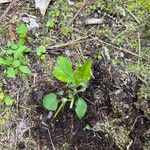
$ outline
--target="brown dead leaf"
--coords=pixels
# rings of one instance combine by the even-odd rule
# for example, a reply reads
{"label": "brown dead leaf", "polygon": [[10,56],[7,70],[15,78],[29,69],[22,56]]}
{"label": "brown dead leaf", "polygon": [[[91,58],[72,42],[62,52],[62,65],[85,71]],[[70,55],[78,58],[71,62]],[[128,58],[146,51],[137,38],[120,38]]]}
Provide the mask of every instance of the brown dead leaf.
{"label": "brown dead leaf", "polygon": [[17,36],[12,25],[10,25],[9,24],[8,31],[10,38],[11,41],[15,41],[17,38]]}

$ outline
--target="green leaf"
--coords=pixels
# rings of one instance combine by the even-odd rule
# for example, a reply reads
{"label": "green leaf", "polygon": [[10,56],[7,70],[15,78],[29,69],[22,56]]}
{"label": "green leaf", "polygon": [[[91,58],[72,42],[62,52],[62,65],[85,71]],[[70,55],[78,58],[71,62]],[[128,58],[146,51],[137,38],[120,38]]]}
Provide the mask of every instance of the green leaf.
{"label": "green leaf", "polygon": [[23,23],[21,23],[16,29],[17,33],[18,33],[20,38],[25,38],[27,35],[27,26]]}
{"label": "green leaf", "polygon": [[14,68],[16,68],[20,66],[21,64],[19,60],[14,60],[12,64]]}
{"label": "green leaf", "polygon": [[9,106],[13,105],[14,101],[14,99],[8,96],[4,99],[5,104],[8,106]]}
{"label": "green leaf", "polygon": [[9,64],[5,59],[1,58],[0,59],[0,65],[9,65]]}
{"label": "green leaf", "polygon": [[12,65],[13,59],[13,57],[7,56],[6,59],[8,65]]}
{"label": "green leaf", "polygon": [[26,51],[27,47],[24,45],[20,46],[17,50],[18,52],[22,52],[22,53]]}
{"label": "green leaf", "polygon": [[7,43],[7,47],[11,49],[16,50],[18,47],[18,45],[13,42],[8,41],[10,42]]}
{"label": "green leaf", "polygon": [[36,51],[37,55],[40,56],[41,56],[46,53],[46,49],[45,46],[41,46],[37,48]]}
{"label": "green leaf", "polygon": [[20,46],[14,53],[14,59],[19,59],[21,56],[22,55],[27,52],[30,52],[32,50],[28,48],[24,45],[22,46]]}
{"label": "green leaf", "polygon": [[17,45],[19,47],[24,45],[25,43],[25,38],[22,38],[20,37],[18,42]]}
{"label": "green leaf", "polygon": [[91,69],[92,65],[92,61],[90,60],[89,60],[85,61],[85,63],[81,66],[83,67],[77,67],[77,68],[74,72],[74,76],[76,84],[76,86],[86,86],[92,75],[92,70]]}
{"label": "green leaf", "polygon": [[25,66],[28,65],[28,62],[24,55],[20,55],[19,60],[21,64]]}
{"label": "green leaf", "polygon": [[30,75],[31,73],[31,71],[29,67],[27,66],[23,66],[23,65],[19,67],[19,69],[22,73]]}
{"label": "green leaf", "polygon": [[76,103],[75,111],[79,119],[80,119],[85,116],[85,115],[87,111],[87,105],[85,101],[80,97],[79,97]]}
{"label": "green leaf", "polygon": [[0,95],[0,100],[3,100],[5,96],[3,92],[1,90]]}
{"label": "green leaf", "polygon": [[11,49],[3,51],[6,53],[4,54],[11,55],[15,52],[15,51]]}
{"label": "green leaf", "polygon": [[11,78],[15,78],[16,73],[14,69],[15,68],[9,67],[7,70],[6,75],[7,73],[7,77]]}
{"label": "green leaf", "polygon": [[31,52],[32,49],[30,48],[26,48],[24,52],[26,53]]}
{"label": "green leaf", "polygon": [[53,17],[58,17],[60,15],[60,11],[57,9],[53,9],[55,10],[51,10],[48,14],[49,16],[55,18]]}
{"label": "green leaf", "polygon": [[46,25],[48,27],[53,28],[55,25],[55,21],[56,20],[52,19],[48,21]]}
{"label": "green leaf", "polygon": [[74,83],[74,78],[72,66],[71,60],[66,57],[62,57],[60,55],[57,59],[57,61],[54,67],[54,69],[52,73],[54,77],[63,82],[68,83]]}
{"label": "green leaf", "polygon": [[50,93],[46,95],[45,95],[43,99],[43,104],[44,108],[48,109],[46,110],[55,111],[57,109],[58,105],[58,101],[56,95],[54,93]]}
{"label": "green leaf", "polygon": [[26,47],[21,47],[15,51],[14,54],[14,59],[19,59],[22,54],[23,56],[23,50],[25,49],[22,49]]}

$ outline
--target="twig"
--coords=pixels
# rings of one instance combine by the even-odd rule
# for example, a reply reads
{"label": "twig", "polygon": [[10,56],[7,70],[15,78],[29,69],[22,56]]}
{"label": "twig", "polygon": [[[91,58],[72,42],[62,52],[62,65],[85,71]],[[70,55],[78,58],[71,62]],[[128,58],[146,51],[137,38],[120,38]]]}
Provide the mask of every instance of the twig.
{"label": "twig", "polygon": [[88,38],[88,36],[84,36],[84,37],[79,38],[75,40],[70,41],[68,42],[55,45],[48,47],[48,49],[59,48],[68,46],[73,44],[80,43],[84,40]]}
{"label": "twig", "polygon": [[124,6],[125,10],[133,17],[138,24],[140,24],[140,22],[132,12]]}
{"label": "twig", "polygon": [[140,81],[146,85],[147,85],[147,82],[138,75],[137,76],[137,77]]}
{"label": "twig", "polygon": [[2,15],[0,17],[0,21],[1,23],[3,19],[7,14],[12,7],[17,1],[18,0],[13,0],[9,5]]}
{"label": "twig", "polygon": [[114,48],[115,49],[120,50],[118,51],[122,51],[126,53],[127,53],[136,57],[139,57],[139,55],[128,50],[124,48],[118,47],[110,43],[106,42],[102,40],[97,37],[95,37],[88,35],[90,36],[84,36],[86,37],[79,38],[75,40],[70,41],[66,43],[59,44],[47,47],[49,48],[47,49],[59,48],[64,47],[75,44],[83,42],[85,42],[83,41],[89,37],[91,37],[91,39],[88,39],[91,41],[96,40],[103,44],[107,45]]}
{"label": "twig", "polygon": [[138,41],[139,53],[138,66],[140,65],[141,52],[141,46],[140,33],[138,31]]}
{"label": "twig", "polygon": [[70,28],[73,30],[85,36],[86,35],[88,34],[86,33],[85,33],[75,28]]}
{"label": "twig", "polygon": [[[118,50],[122,51],[126,53],[128,53],[136,57],[139,57],[139,55],[132,52],[124,48],[118,47],[110,43],[106,42],[102,40],[98,37],[93,37],[90,33],[89,37],[93,38],[93,40],[97,40],[103,44],[104,46],[104,44],[114,48]],[[72,28],[73,30],[80,33],[84,35],[87,35],[85,33],[76,29]]]}
{"label": "twig", "polygon": [[4,115],[6,112],[2,112],[0,115],[0,117]]}
{"label": "twig", "polygon": [[53,143],[50,131],[48,128],[46,128],[48,132],[50,140],[53,150],[57,150],[56,149]]}
{"label": "twig", "polygon": [[16,106],[17,108],[16,109],[18,115],[19,112],[19,99],[20,93],[20,89],[19,88],[17,95],[16,102]]}
{"label": "twig", "polygon": [[144,115],[140,115],[136,117],[133,124],[131,128],[131,131],[134,129],[135,125],[140,117],[144,117],[150,119],[150,118]]}
{"label": "twig", "polygon": [[130,54],[134,56],[139,57],[139,55],[128,50],[124,48],[118,47],[110,43],[106,42],[102,40],[97,37],[94,37],[92,38],[104,44],[114,48],[116,49],[124,52]]}
{"label": "twig", "polygon": [[77,43],[78,49],[76,49],[79,55],[80,57],[81,55],[81,60],[84,61],[84,57],[80,43]]}
{"label": "twig", "polygon": [[67,27],[71,25],[72,23],[77,17],[82,10],[86,4],[87,4],[88,0],[86,0],[82,5],[75,15],[68,24]]}

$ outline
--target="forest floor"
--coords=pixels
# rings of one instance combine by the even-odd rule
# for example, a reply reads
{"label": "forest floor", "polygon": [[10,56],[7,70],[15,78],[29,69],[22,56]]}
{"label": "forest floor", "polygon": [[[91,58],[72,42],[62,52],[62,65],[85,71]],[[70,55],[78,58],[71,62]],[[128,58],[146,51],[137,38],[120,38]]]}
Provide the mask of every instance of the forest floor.
{"label": "forest floor", "polygon": [[[0,96],[0,149],[3,150],[67,150],[150,150],[150,9],[149,2],[140,3],[117,0],[103,0],[75,1],[71,4],[66,0],[51,1],[44,18],[41,14],[39,10],[35,9],[35,5],[33,0],[19,0],[14,3],[7,13],[6,12],[11,3],[0,4],[0,15],[5,14],[0,20],[0,49],[1,51],[7,48],[9,43],[15,42],[19,39],[16,30],[17,26],[22,22],[28,26],[28,33],[25,44],[31,51],[25,56],[28,61],[28,65],[32,73],[28,76],[18,73],[15,78],[10,78],[6,76],[6,66],[0,66],[0,83],[1,93],[14,98],[14,102],[9,106],[2,101]],[[80,94],[87,102],[88,106],[87,113],[82,119],[78,119],[73,110],[66,105],[54,119],[53,114],[45,109],[42,104],[42,98],[46,93],[65,91],[67,86],[57,81],[51,74],[55,62],[58,56],[65,56],[71,59],[74,65],[78,62],[83,62],[89,58],[93,60],[92,68],[93,76],[89,83],[88,88]],[[36,50],[40,46],[46,47],[46,52],[41,58],[37,55]]]}

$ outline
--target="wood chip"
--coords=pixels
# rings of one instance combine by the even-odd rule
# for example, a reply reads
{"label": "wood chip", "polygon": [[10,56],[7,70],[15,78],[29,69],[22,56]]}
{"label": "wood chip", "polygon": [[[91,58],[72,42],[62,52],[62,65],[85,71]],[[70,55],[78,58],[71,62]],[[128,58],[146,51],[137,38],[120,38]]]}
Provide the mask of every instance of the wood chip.
{"label": "wood chip", "polygon": [[90,25],[99,24],[103,24],[104,23],[104,19],[102,18],[97,19],[99,18],[89,18],[91,19],[87,19],[85,22],[86,25]]}

